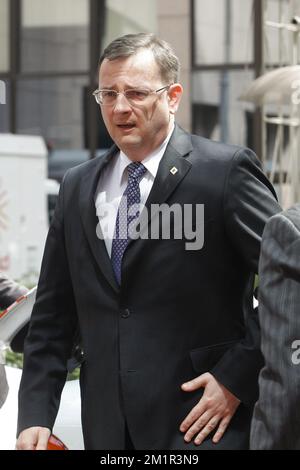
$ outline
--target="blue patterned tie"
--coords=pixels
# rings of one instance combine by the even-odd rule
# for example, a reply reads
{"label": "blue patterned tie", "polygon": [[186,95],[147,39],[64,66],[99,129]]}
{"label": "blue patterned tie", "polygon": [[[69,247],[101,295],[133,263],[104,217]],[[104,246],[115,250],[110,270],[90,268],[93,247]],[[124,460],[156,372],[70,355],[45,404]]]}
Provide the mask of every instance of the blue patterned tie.
{"label": "blue patterned tie", "polygon": [[128,231],[129,224],[131,227],[133,222],[139,215],[139,211],[137,211],[133,214],[129,213],[130,209],[133,205],[140,205],[140,196],[139,181],[146,171],[146,169],[141,162],[133,162],[127,166],[128,176],[128,184],[122,196],[119,207],[116,222],[114,237],[112,243],[112,247],[111,260],[114,272],[119,285],[121,284],[121,273],[122,259],[130,238]]}

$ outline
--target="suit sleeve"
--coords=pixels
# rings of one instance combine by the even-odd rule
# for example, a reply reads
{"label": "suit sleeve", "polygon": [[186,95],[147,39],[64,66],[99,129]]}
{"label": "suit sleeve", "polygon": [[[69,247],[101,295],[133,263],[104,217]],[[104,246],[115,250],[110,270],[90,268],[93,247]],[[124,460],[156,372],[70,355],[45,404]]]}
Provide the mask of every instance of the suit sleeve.
{"label": "suit sleeve", "polygon": [[300,244],[300,231],[286,216],[280,215],[272,218],[268,224],[263,236],[262,250],[259,269],[260,278],[259,301],[259,312],[262,340],[262,350],[265,361],[265,365],[260,374],[259,381],[260,392],[258,401],[255,407],[251,432],[251,449],[300,449],[299,425],[300,421],[299,401],[300,371]]}
{"label": "suit sleeve", "polygon": [[77,322],[76,310],[66,251],[64,235],[64,205],[63,198],[65,179],[61,185],[57,206],[47,237],[42,264],[36,299],[31,318],[29,332],[25,341],[24,352],[24,364],[19,396],[18,435],[23,429],[33,426],[53,427],[59,406],[61,393],[66,379],[67,371],[66,364],[71,352],[73,339]]}
{"label": "suit sleeve", "polygon": [[[276,200],[276,195],[272,186],[262,171],[257,157],[248,149],[238,150],[234,156],[228,173],[224,191],[224,215],[226,235],[249,272],[254,274],[249,278],[249,284],[244,295],[243,313],[245,328],[245,335],[243,340],[227,352],[212,371],[213,375],[226,387],[243,402],[248,405],[253,405],[258,395],[258,375],[263,363],[263,359],[260,349],[260,333],[257,310],[253,308],[252,296],[254,280],[254,275],[258,270],[258,265],[262,234],[267,220],[281,209]],[[234,286],[232,286],[232,295],[234,295]]]}

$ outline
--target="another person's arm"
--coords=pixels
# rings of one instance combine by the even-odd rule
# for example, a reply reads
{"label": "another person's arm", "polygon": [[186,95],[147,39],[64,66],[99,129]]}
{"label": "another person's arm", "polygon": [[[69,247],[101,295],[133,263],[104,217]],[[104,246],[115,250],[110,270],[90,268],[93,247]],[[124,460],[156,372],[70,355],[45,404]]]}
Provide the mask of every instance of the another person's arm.
{"label": "another person's arm", "polygon": [[260,281],[259,288],[259,314],[262,340],[261,342],[265,365],[260,374],[259,381],[260,390],[259,399],[255,406],[251,431],[250,448],[265,450],[292,450],[300,448],[300,413],[299,409],[300,393],[300,367],[299,360],[300,330],[300,204],[297,209],[293,208],[270,219],[264,232],[259,270]]}
{"label": "another person's arm", "polygon": [[0,272],[0,308],[3,309],[7,308],[10,305],[18,298],[28,292],[27,288],[18,284],[9,278],[2,272]]}

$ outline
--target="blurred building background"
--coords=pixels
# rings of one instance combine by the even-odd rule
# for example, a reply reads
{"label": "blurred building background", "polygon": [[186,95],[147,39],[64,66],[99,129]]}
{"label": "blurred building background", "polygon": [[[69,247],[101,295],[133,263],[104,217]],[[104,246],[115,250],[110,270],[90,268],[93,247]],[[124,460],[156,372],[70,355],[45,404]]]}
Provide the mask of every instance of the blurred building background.
{"label": "blurred building background", "polygon": [[176,120],[187,130],[210,138],[248,146],[270,161],[276,127],[269,123],[267,138],[262,123],[262,111],[251,104],[243,102],[238,99],[247,86],[267,69],[290,63],[291,43],[288,35],[284,38],[285,32],[266,27],[265,19],[290,21],[294,14],[300,13],[300,0],[142,0],[52,0],[48,2],[40,0],[0,0],[0,81],[6,88],[6,105],[0,105],[0,132],[8,132],[43,136],[50,150],[60,152],[84,151],[84,158],[97,155],[97,150],[107,148],[111,143],[101,120],[99,109],[90,93],[97,87],[97,71],[98,59],[105,46],[113,39],[123,34],[143,31],[156,33],[173,45],[182,63],[181,80],[185,89],[184,97]]}
{"label": "blurred building background", "polygon": [[[126,33],[145,31],[154,32],[171,43],[179,56],[182,64],[181,78],[185,88],[184,100],[177,117],[178,122],[185,128],[208,137],[259,148],[253,137],[253,110],[237,100],[243,89],[260,71],[262,42],[260,19],[263,0],[142,0],[53,0],[49,2],[38,0],[0,0],[0,79],[6,83],[6,105],[0,107],[0,131],[43,136],[50,147],[56,149],[86,149],[94,155],[96,148],[106,148],[110,143],[99,117],[100,112],[90,94],[97,87],[97,64],[101,51],[113,38]],[[289,3],[284,0],[267,0],[267,8],[275,14],[280,3]]]}
{"label": "blurred building background", "polygon": [[145,31],[157,33],[170,40],[178,48],[182,61],[182,78],[186,86],[185,102],[180,112],[181,125],[189,129],[191,125],[189,92],[190,68],[190,1],[126,0],[52,0],[48,2],[37,0],[0,0],[0,79],[6,83],[6,105],[0,108],[0,132],[9,132],[44,136],[49,147],[55,149],[88,149],[93,155],[97,148],[105,148],[110,145],[110,141],[100,120],[100,112],[90,93],[97,87],[97,65],[102,50],[111,40],[122,34]]}

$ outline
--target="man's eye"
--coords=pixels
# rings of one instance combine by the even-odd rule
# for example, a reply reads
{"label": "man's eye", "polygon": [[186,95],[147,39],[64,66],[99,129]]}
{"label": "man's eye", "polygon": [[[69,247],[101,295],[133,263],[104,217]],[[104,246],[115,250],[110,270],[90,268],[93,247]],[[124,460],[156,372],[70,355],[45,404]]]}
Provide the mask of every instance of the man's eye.
{"label": "man's eye", "polygon": [[115,91],[112,91],[108,90],[106,91],[102,91],[102,97],[105,98],[115,98],[116,94]]}
{"label": "man's eye", "polygon": [[147,90],[127,90],[126,94],[129,99],[138,100],[142,100],[146,98],[147,98],[148,94],[149,94]]}

